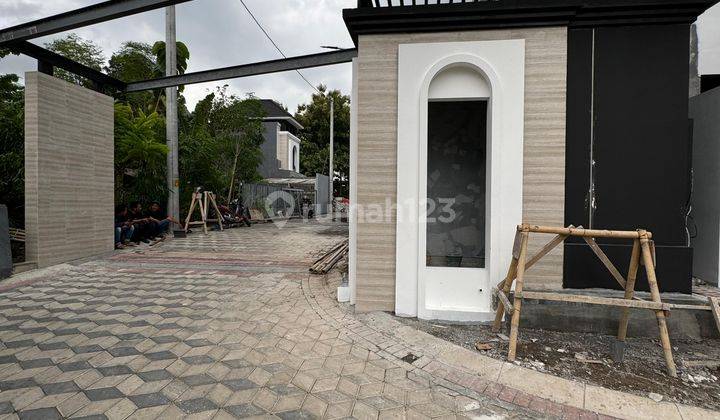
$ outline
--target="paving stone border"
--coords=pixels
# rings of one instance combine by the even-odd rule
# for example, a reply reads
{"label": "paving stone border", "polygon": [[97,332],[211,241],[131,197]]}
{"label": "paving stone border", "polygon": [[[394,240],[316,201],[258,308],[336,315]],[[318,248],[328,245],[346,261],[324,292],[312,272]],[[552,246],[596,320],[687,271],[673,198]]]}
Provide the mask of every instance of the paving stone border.
{"label": "paving stone border", "polygon": [[[319,276],[309,276],[303,287],[313,307],[323,319],[327,319],[339,328],[351,330],[350,337],[354,339],[360,337],[370,350],[387,359],[399,364],[411,365],[417,375],[430,375],[447,387],[473,396],[482,395],[527,408],[538,413],[566,419],[609,419],[613,418],[650,419],[720,419],[720,413],[702,408],[667,402],[658,403],[648,398],[568,380],[481,355],[400,323],[389,314],[381,312],[354,315],[349,305],[338,304],[333,295],[333,287],[328,287],[327,279]],[[412,354],[412,360],[402,360]],[[466,391],[471,389],[475,394]]]}
{"label": "paving stone border", "polygon": [[[605,419],[620,418],[643,419],[720,419],[720,412],[669,402],[656,402],[648,398],[573,381],[536,371],[481,355],[400,323],[390,314],[379,312],[355,315],[348,304],[339,304],[334,298],[334,287],[329,287],[325,276],[309,276],[302,286],[312,306],[322,318],[328,320],[338,329],[347,330],[350,337],[361,342],[382,357],[399,365],[412,366],[412,372],[418,375],[433,378],[443,385],[460,393],[475,398],[481,395],[527,408],[543,415],[569,419]],[[410,361],[402,360],[412,354]]]}

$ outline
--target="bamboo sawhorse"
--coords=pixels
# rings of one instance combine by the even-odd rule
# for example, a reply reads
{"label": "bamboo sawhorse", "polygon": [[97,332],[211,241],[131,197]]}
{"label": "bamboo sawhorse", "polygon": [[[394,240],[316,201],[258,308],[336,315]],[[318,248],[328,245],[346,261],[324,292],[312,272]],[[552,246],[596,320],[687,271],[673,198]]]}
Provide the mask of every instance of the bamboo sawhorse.
{"label": "bamboo sawhorse", "polygon": [[[505,310],[511,317],[511,325],[508,356],[509,361],[515,360],[522,303],[524,299],[571,302],[620,307],[622,310],[617,339],[623,343],[626,337],[630,308],[636,308],[653,310],[656,314],[660,337],[668,372],[671,377],[677,377],[677,372],[673,358],[666,319],[672,307],[683,307],[690,310],[692,305],[676,305],[666,304],[661,301],[655,270],[654,246],[651,232],[640,229],[636,231],[624,231],[594,230],[571,226],[566,228],[537,226],[524,224],[518,226],[514,243],[512,260],[506,276],[492,291],[498,296],[498,305],[493,330],[499,331]],[[525,272],[556,247],[570,237],[579,237],[583,238],[610,273],[625,291],[624,299],[558,293],[522,291]],[[627,278],[623,277],[598,245],[593,238],[633,239],[633,245]],[[652,301],[646,301],[634,296],[634,289],[639,265],[644,265],[648,280]],[[557,235],[532,257],[527,257],[528,240],[531,233]],[[514,298],[512,304],[508,298],[515,281]]]}
{"label": "bamboo sawhorse", "polygon": [[[209,191],[201,192],[197,190],[193,193],[189,211],[185,221],[184,231],[187,232],[190,226],[202,226],[204,234],[208,234],[207,225],[208,222],[216,222],[218,225],[220,230],[223,231],[222,220],[222,216],[217,205],[214,193]],[[196,207],[198,207],[200,212],[200,221],[191,221]],[[210,207],[215,211],[217,218],[213,219],[208,218]]]}

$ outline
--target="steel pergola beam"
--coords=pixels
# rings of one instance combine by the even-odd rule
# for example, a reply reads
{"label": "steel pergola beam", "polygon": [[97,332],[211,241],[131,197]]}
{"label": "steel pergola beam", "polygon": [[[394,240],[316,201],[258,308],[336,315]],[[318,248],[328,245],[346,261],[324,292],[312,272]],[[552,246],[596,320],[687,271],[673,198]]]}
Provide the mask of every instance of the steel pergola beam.
{"label": "steel pergola beam", "polygon": [[48,50],[26,41],[20,42],[11,44],[9,47],[11,51],[27,55],[36,59],[42,64],[49,64],[55,67],[61,68],[75,74],[86,78],[101,86],[110,86],[119,90],[125,90],[126,83],[105,74],[95,69],[91,68]]}
{"label": "steel pergola beam", "polygon": [[142,81],[128,83],[125,92],[133,92],[213,81],[238,78],[294,70],[351,62],[357,55],[357,49],[346,49],[335,51],[302,56],[290,57],[281,59],[203,71]]}
{"label": "steel pergola beam", "polygon": [[9,43],[27,40],[70,30],[135,14],[189,1],[191,0],[111,0],[85,7],[0,30],[0,47],[6,47]]}

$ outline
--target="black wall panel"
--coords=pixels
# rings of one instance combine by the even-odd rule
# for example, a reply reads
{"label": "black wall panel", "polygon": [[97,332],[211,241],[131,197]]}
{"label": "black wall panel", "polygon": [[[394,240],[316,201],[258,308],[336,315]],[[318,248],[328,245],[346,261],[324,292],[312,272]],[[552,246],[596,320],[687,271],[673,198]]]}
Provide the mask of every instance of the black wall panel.
{"label": "black wall panel", "polygon": [[[652,231],[658,250],[658,276],[661,289],[667,291],[690,291],[692,251],[686,247],[685,213],[690,191],[691,154],[688,127],[689,27],[685,24],[640,26],[606,27],[570,31],[568,45],[568,124],[566,178],[566,224],[589,226],[589,204],[594,198],[591,227],[627,230],[641,227]],[[609,278],[603,271],[595,269],[594,257],[586,245],[572,243],[565,246],[564,287],[610,287]],[[618,267],[626,267],[630,248],[620,247],[610,257]],[[588,79],[594,88],[588,97]],[[583,113],[592,110],[590,119]],[[595,163],[590,172],[591,156]],[[592,61],[588,67],[588,50]],[[612,240],[598,241],[610,245]]]}
{"label": "black wall panel", "polygon": [[591,107],[593,78],[592,69],[593,62],[592,45],[593,29],[569,29],[568,36],[567,108],[566,115],[566,157],[565,212],[566,226],[572,223],[576,226],[589,226],[590,157],[591,133]]}

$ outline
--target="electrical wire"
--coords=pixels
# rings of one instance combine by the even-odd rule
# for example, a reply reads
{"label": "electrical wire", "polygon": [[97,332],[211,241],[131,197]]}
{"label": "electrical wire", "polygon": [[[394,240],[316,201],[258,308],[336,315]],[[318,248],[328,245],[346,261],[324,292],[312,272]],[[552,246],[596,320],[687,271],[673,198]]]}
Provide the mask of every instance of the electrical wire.
{"label": "electrical wire", "polygon": [[[288,58],[282,50],[272,38],[255,16],[246,4],[244,0],[240,0],[240,2],[245,9],[258,27],[281,55],[284,58]],[[295,72],[314,90],[318,93],[320,92],[300,71],[296,69]]]}

